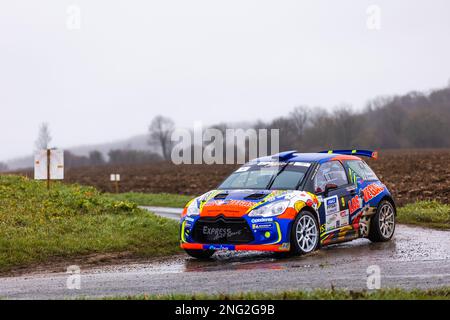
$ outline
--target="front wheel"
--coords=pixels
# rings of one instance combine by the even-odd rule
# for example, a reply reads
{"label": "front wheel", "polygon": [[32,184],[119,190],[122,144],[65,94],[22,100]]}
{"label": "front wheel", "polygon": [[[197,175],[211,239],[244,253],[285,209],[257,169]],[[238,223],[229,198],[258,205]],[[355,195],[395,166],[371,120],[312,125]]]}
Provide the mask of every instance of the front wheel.
{"label": "front wheel", "polygon": [[291,246],[293,253],[300,254],[304,254],[312,252],[318,248],[320,239],[319,234],[319,227],[318,222],[315,216],[310,211],[302,210],[297,216],[293,224],[291,231]]}
{"label": "front wheel", "polygon": [[199,259],[207,259],[211,257],[214,253],[216,251],[212,250],[201,250],[189,249],[185,249],[185,252],[192,257]]}
{"label": "front wheel", "polygon": [[385,242],[390,240],[394,234],[396,222],[395,217],[395,210],[393,206],[389,201],[383,200],[379,205],[375,214],[371,219],[368,237],[372,242]]}

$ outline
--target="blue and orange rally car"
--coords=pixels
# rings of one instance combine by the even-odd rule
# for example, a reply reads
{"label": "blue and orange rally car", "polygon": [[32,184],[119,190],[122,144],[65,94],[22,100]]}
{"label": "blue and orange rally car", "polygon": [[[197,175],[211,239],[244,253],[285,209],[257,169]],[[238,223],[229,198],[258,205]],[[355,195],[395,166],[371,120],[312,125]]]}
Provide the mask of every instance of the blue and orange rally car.
{"label": "blue and orange rally car", "polygon": [[375,242],[389,241],[394,234],[396,220],[396,208],[392,195],[367,164],[357,156],[377,157],[377,153],[366,150],[332,150],[318,153],[301,153],[290,151],[250,161],[231,174],[218,188],[190,201],[183,210],[180,225],[181,247],[190,255],[197,258],[208,258],[217,250],[256,250],[302,254],[311,252],[323,246],[365,237]]}

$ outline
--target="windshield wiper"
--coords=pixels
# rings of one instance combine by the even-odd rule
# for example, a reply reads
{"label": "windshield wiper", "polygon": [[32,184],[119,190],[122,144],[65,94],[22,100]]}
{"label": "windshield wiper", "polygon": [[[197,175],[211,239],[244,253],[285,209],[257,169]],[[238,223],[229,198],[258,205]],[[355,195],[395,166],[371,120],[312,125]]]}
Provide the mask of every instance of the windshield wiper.
{"label": "windshield wiper", "polygon": [[280,168],[279,169],[277,173],[277,174],[274,175],[270,180],[266,187],[269,191],[272,186],[276,178],[284,171],[287,166],[288,166],[289,162],[288,162]]}

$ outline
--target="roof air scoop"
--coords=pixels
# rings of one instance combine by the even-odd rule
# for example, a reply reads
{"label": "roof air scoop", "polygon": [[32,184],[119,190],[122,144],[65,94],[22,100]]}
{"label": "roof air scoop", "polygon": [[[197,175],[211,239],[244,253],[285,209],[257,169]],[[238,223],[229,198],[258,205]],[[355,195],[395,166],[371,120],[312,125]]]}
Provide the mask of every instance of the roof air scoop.
{"label": "roof air scoop", "polygon": [[274,159],[276,159],[280,161],[285,161],[290,159],[294,157],[294,154],[298,152],[297,150],[290,150],[292,151],[287,151],[276,154],[271,157]]}

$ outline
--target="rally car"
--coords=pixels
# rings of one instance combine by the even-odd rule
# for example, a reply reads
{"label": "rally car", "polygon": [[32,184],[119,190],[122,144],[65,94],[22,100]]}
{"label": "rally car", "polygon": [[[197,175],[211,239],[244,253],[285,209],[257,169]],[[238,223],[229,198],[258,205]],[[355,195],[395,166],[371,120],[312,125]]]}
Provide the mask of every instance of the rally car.
{"label": "rally car", "polygon": [[374,242],[381,242],[390,240],[394,234],[396,221],[396,208],[394,200],[388,189],[377,177],[368,165],[359,156],[377,158],[377,152],[366,150],[331,150],[318,153],[299,153],[295,151],[289,151],[253,160],[240,167],[221,183],[219,187],[190,201],[183,210],[180,223],[180,246],[190,255],[196,258],[208,258],[218,250],[251,250],[281,252],[289,254],[303,254],[311,252],[323,246],[365,237]]}

